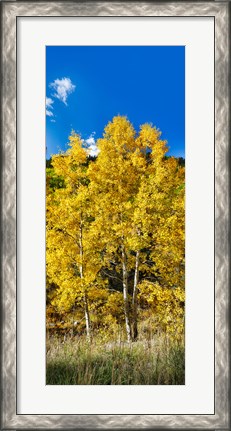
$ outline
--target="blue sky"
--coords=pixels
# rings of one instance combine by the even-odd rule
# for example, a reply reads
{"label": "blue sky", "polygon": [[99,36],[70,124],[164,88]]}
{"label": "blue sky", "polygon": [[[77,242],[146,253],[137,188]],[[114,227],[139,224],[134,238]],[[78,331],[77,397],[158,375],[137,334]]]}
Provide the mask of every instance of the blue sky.
{"label": "blue sky", "polygon": [[97,154],[96,140],[102,136],[104,128],[115,115],[126,115],[137,131],[142,123],[151,123],[162,131],[162,138],[167,140],[170,149],[168,154],[183,158],[185,154],[185,50],[183,46],[53,46],[47,46],[46,51],[46,134],[47,159],[50,155],[67,149],[68,137],[72,130],[80,134],[90,147],[92,154]]}

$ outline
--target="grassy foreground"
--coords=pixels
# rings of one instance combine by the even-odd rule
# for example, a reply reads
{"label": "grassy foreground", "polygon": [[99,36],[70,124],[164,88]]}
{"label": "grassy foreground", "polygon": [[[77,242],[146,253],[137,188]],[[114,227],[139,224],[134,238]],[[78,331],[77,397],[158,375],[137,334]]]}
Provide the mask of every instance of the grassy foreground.
{"label": "grassy foreground", "polygon": [[141,341],[129,344],[123,343],[98,343],[94,341],[90,344],[80,339],[76,339],[72,338],[62,343],[60,339],[51,339],[47,341],[47,361],[46,384],[49,385],[183,385],[185,376],[184,347],[182,344],[171,344],[165,339],[152,340],[151,342]]}

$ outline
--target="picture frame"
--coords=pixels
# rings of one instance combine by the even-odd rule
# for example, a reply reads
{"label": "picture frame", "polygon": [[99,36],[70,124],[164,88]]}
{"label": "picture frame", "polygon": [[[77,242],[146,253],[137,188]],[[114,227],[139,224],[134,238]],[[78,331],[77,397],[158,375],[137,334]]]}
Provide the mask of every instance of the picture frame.
{"label": "picture frame", "polygon": [[[229,63],[229,2],[150,2],[94,2],[82,1],[68,2],[2,1],[1,6],[2,42],[1,66],[3,78],[2,93],[2,109],[1,114],[2,132],[1,136],[2,184],[2,297],[1,305],[2,327],[1,379],[2,383],[2,429],[78,429],[114,429],[118,428],[129,429],[161,428],[206,429],[229,429],[230,424],[229,411],[229,384],[230,372],[228,355],[229,351],[229,257],[230,253],[229,232],[229,147],[229,87],[228,83]],[[17,414],[17,365],[16,365],[18,325],[17,316],[17,251],[18,243],[23,240],[17,230],[17,156],[17,101],[16,96],[20,90],[17,86],[16,66],[17,58],[16,48],[17,30],[17,18],[30,16],[37,17],[47,16],[52,17],[116,16],[195,17],[213,17],[215,25],[215,108],[214,112],[215,162],[214,171],[215,207],[214,211],[215,225],[215,326],[214,330],[215,338],[215,405],[214,414],[154,414],[116,414],[111,415],[61,414]],[[18,384],[24,384],[20,380]]]}

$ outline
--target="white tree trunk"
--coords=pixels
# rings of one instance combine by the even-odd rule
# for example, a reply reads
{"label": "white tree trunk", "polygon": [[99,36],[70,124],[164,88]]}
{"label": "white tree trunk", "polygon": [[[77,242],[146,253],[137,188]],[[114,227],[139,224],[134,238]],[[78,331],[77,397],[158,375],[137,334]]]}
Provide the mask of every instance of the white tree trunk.
{"label": "white tree trunk", "polygon": [[133,340],[136,340],[138,336],[138,324],[137,317],[138,319],[137,312],[137,288],[139,280],[139,261],[140,251],[137,251],[136,253],[135,268],[134,280],[133,293],[132,303],[133,315]]}
{"label": "white tree trunk", "polygon": [[[89,310],[88,303],[88,299],[86,290],[84,290],[84,298],[83,296],[84,301],[84,305],[85,319],[86,329],[87,339],[90,340],[91,336],[91,327]],[[80,221],[79,240],[80,260],[79,271],[80,269],[80,277],[82,281],[83,279],[83,243],[82,224],[82,220]]]}
{"label": "white tree trunk", "polygon": [[131,340],[131,325],[129,315],[129,309],[128,294],[128,290],[127,271],[126,258],[125,249],[123,245],[122,248],[122,259],[123,279],[123,294],[124,304],[125,324],[127,337],[127,341],[130,342]]}
{"label": "white tree trunk", "polygon": [[85,292],[84,296],[84,300],[85,316],[86,330],[87,338],[90,342],[91,336],[91,330],[90,317],[88,305],[88,300],[86,292]]}

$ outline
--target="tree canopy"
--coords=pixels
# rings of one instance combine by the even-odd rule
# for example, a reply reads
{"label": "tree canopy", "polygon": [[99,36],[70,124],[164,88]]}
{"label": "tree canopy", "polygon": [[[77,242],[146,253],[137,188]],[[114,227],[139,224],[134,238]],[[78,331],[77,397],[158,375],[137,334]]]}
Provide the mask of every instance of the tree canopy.
{"label": "tree canopy", "polygon": [[184,223],[185,172],[182,160],[165,156],[168,150],[167,142],[161,139],[161,131],[149,124],[143,124],[137,134],[127,117],[116,116],[106,127],[102,138],[98,140],[99,154],[95,160],[90,157],[87,148],[83,148],[81,137],[73,132],[69,138],[69,148],[66,152],[53,156],[47,171],[47,250],[46,254],[47,272],[47,289],[48,319],[60,317],[62,321],[72,315],[76,323],[77,332],[83,330],[83,321],[88,339],[97,331],[107,335],[121,328],[128,342],[137,339],[141,320],[152,318],[154,330],[163,330],[175,335],[183,333],[184,299]]}

